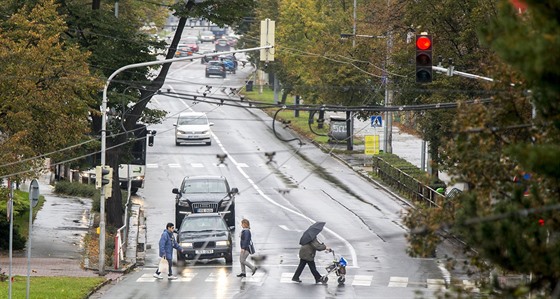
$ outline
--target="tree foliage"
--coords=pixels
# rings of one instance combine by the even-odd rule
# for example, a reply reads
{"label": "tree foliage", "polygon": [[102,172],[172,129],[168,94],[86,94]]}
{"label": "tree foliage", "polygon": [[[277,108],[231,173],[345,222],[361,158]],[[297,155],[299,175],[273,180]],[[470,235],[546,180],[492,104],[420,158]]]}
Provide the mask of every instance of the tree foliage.
{"label": "tree foliage", "polygon": [[[424,218],[438,218],[439,223],[431,221],[425,222],[424,227],[431,227],[430,232],[441,232],[441,224],[445,223],[478,252],[481,261],[488,262],[507,273],[531,274],[531,282],[526,286],[507,288],[502,285],[491,284],[491,293],[498,289],[501,297],[518,297],[536,291],[544,298],[560,292],[560,250],[558,205],[560,197],[560,166],[559,121],[558,55],[559,39],[560,27],[557,17],[560,7],[556,1],[527,1],[528,10],[520,15],[508,1],[499,1],[495,7],[497,14],[476,26],[482,46],[491,48],[493,57],[497,58],[492,65],[487,64],[486,68],[497,81],[487,89],[497,91],[490,105],[461,106],[451,128],[452,134],[445,145],[446,163],[448,169],[458,180],[469,184],[469,189],[459,197],[437,209],[424,209],[417,214]],[[413,226],[415,215],[410,215],[407,222]]]}
{"label": "tree foliage", "polygon": [[[44,0],[33,6],[24,6],[0,24],[0,66],[4,74],[0,80],[0,160],[4,165],[54,152],[84,140],[85,135],[88,131],[87,114],[89,105],[95,102],[94,97],[100,85],[100,80],[90,74],[87,63],[89,53],[81,50],[74,44],[65,42],[61,37],[67,28],[63,19],[56,11],[57,7],[52,0]],[[24,163],[13,164],[0,168],[0,173],[5,175],[17,173],[20,178],[35,177],[41,169],[32,172],[28,169],[42,165],[42,159],[31,159]],[[52,155],[53,160],[69,155],[61,151]]]}

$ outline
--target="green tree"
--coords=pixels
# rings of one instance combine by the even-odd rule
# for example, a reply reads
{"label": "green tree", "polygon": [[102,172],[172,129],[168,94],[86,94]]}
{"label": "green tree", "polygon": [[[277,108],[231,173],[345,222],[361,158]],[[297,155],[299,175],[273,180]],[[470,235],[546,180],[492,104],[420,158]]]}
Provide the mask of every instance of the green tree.
{"label": "green tree", "polygon": [[[149,48],[163,48],[163,44],[157,42],[145,33],[138,31],[145,23],[136,18],[136,6],[127,6],[128,1],[121,1],[119,11],[125,12],[115,19],[112,3],[99,2],[90,8],[85,0],[66,0],[62,7],[69,23],[68,38],[91,51],[90,66],[99,75],[106,78],[122,66],[143,62],[154,61],[157,57]],[[137,123],[151,124],[160,122],[166,113],[163,111],[148,109],[147,104],[163,85],[171,64],[167,63],[159,67],[134,68],[119,74],[108,85],[108,106],[117,115],[109,119],[107,126],[109,132],[107,140],[106,164],[117,170],[119,165],[127,162],[129,141]],[[175,33],[165,57],[167,59],[173,58],[182,34],[187,17],[204,18],[218,25],[234,24],[241,21],[246,11],[251,11],[254,4],[253,0],[244,0],[224,1],[210,0],[199,3],[191,0],[176,2],[168,8],[176,15],[180,17]],[[108,224],[117,227],[122,226],[124,213],[121,203],[121,195],[119,191],[118,180],[113,180],[113,190],[112,199],[106,201]],[[101,132],[101,114],[99,110],[102,100],[99,96],[97,103],[91,106],[92,132]],[[154,78],[152,69],[160,69]]]}
{"label": "green tree", "polygon": [[[7,176],[15,174],[20,178],[36,177],[42,169],[43,159],[29,159],[50,152],[57,152],[51,156],[56,160],[68,155],[68,152],[57,151],[84,140],[84,136],[88,131],[88,105],[94,103],[96,93],[102,82],[90,74],[87,63],[88,53],[80,50],[76,45],[64,42],[61,36],[67,29],[63,19],[57,13],[54,1],[44,0],[33,6],[25,6],[0,23],[0,67],[4,73],[0,81],[0,157],[3,165],[0,169],[0,174]],[[23,160],[27,162],[21,163],[14,163]]]}
{"label": "green tree", "polygon": [[[528,5],[528,10],[520,15],[508,1],[497,1],[495,16],[476,26],[482,44],[491,47],[494,64],[485,66],[497,80],[489,89],[497,91],[489,105],[462,106],[458,110],[452,127],[453,137],[445,144],[446,164],[449,170],[458,180],[469,184],[469,189],[460,196],[440,208],[423,210],[407,218],[409,224],[426,232],[438,232],[442,223],[449,224],[452,232],[460,236],[478,252],[477,258],[484,263],[489,263],[506,272],[532,275],[529,284],[507,287],[489,281],[488,289],[492,295],[505,298],[523,297],[532,292],[533,296],[548,298],[557,296],[560,289],[560,245],[559,232],[560,218],[557,211],[560,197],[560,131],[559,88],[557,83],[560,72],[557,68],[560,54],[556,50],[560,45],[559,35],[560,27],[556,17],[560,11],[560,5],[555,1],[525,1]],[[414,225],[416,215],[429,220]],[[421,241],[416,243],[416,249],[422,248]]]}

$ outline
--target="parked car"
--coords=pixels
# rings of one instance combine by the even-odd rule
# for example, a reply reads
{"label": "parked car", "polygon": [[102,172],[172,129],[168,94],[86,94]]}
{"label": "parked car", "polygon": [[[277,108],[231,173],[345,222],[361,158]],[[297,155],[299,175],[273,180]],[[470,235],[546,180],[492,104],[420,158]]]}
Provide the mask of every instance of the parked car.
{"label": "parked car", "polygon": [[220,38],[222,39],[217,39],[215,42],[215,51],[218,52],[223,52],[230,51],[230,45],[228,44],[228,40],[226,39]]}
{"label": "parked car", "polygon": [[207,42],[214,42],[215,40],[215,36],[213,32],[211,31],[202,31],[200,34],[200,40],[202,43]]}
{"label": "parked car", "polygon": [[226,76],[226,66],[223,61],[219,60],[210,60],[206,66],[205,75],[207,78],[213,75],[221,76],[223,78],[227,77]]}
{"label": "parked car", "polygon": [[172,193],[176,194],[175,203],[175,223],[182,223],[184,216],[199,213],[222,213],[227,225],[231,227],[235,228],[235,196],[238,192],[237,188],[230,188],[229,184],[226,178],[222,176],[186,176],[183,180],[180,187],[172,189]]}
{"label": "parked car", "polygon": [[175,53],[175,57],[177,58],[184,57],[193,56],[193,51],[190,46],[189,46],[185,44],[178,44],[177,49]]}
{"label": "parked car", "polygon": [[204,143],[207,145],[211,145],[211,131],[210,127],[214,124],[209,122],[205,113],[199,112],[184,112],[179,114],[176,125],[175,123],[175,142],[177,146],[183,143]]}
{"label": "parked car", "polygon": [[189,36],[181,40],[180,43],[186,45],[190,47],[193,52],[199,52],[200,49],[199,48],[200,40],[195,36]]}
{"label": "parked car", "polygon": [[180,225],[180,228],[177,237],[177,241],[183,249],[182,253],[178,251],[178,261],[183,262],[187,260],[214,259],[224,257],[226,264],[231,264],[233,260],[232,249],[233,245],[232,234],[226,223],[220,214],[216,213],[206,213],[204,214],[192,214],[184,218]]}

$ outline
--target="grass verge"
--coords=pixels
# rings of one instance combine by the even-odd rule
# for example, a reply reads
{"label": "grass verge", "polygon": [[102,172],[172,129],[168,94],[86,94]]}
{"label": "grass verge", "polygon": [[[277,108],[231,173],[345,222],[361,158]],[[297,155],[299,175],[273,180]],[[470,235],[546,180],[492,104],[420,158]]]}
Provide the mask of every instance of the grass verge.
{"label": "grass verge", "polygon": [[[85,298],[106,279],[102,277],[30,277],[30,298],[68,299],[80,299]],[[23,276],[15,276],[12,285],[12,298],[26,298],[27,277]],[[8,281],[0,282],[3,292],[0,293],[0,299],[8,298]]]}

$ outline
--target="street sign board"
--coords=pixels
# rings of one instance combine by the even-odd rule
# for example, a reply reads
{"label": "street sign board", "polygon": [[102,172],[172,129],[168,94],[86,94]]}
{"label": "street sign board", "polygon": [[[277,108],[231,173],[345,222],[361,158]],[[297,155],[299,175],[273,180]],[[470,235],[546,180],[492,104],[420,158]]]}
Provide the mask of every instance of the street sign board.
{"label": "street sign board", "polygon": [[33,179],[30,184],[29,191],[29,199],[32,206],[32,207],[36,207],[38,203],[39,199],[39,188],[38,181],[35,179]]}
{"label": "street sign board", "polygon": [[371,116],[371,127],[382,127],[382,117],[381,115],[377,115],[375,116]]}
{"label": "street sign board", "polygon": [[379,146],[379,135],[366,135],[365,138],[365,149],[364,154],[367,155],[378,155],[380,151]]}

